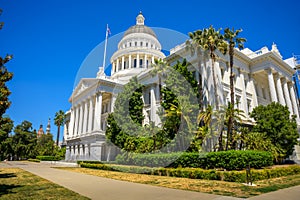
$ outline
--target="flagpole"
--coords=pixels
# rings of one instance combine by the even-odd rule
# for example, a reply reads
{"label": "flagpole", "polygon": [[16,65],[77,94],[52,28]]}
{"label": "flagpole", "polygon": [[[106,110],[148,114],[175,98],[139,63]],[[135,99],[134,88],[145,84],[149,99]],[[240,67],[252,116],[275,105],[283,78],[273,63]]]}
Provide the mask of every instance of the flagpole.
{"label": "flagpole", "polygon": [[107,46],[108,36],[108,23],[106,29],[106,33],[105,44],[104,49],[103,64],[103,72],[105,67],[106,53]]}

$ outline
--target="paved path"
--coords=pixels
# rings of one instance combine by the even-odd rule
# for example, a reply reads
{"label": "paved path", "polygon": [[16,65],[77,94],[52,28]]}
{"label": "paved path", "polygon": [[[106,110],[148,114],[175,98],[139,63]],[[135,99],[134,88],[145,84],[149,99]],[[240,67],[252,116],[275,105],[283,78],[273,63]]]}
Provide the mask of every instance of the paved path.
{"label": "paved path", "polygon": [[[52,165],[43,163],[21,162],[12,162],[0,163],[0,168],[5,167],[17,167],[25,170],[65,187],[91,199],[100,200],[142,200],[192,200],[196,199],[198,200],[203,199],[208,200],[212,199],[217,200],[223,200],[238,199],[240,198],[228,197],[203,193],[172,189],[147,185],[116,180],[105,178],[58,169],[50,168]],[[300,199],[300,185],[286,189],[280,190],[249,198],[251,200],[296,200]]]}

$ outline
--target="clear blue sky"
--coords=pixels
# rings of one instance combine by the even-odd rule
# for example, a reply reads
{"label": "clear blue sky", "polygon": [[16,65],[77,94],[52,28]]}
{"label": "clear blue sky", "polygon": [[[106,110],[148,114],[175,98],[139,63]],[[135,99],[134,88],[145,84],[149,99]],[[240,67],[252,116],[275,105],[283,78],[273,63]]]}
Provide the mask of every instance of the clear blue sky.
{"label": "clear blue sky", "polygon": [[[106,24],[108,23],[113,35],[124,31],[135,23],[135,17],[141,10],[146,18],[145,24],[151,27],[160,27],[172,29],[185,34],[189,32],[207,27],[212,24],[216,28],[234,27],[244,29],[242,36],[248,39],[245,46],[253,50],[257,50],[264,46],[270,47],[275,42],[284,58],[290,58],[293,53],[300,54],[300,4],[298,0],[272,1],[201,1],[193,0],[187,1],[149,0],[126,1],[70,0],[0,0],[0,8],[4,9],[0,21],[5,21],[5,26],[0,32],[0,55],[4,56],[9,53],[14,55],[14,59],[7,64],[8,69],[14,73],[14,78],[9,84],[12,94],[10,98],[12,105],[7,113],[14,121],[16,126],[24,120],[32,121],[34,129],[38,129],[39,125],[43,124],[45,129],[49,117],[53,120],[55,112],[61,109],[65,111],[70,107],[68,100],[71,94],[77,72],[82,63],[91,50],[104,40]],[[56,128],[52,122],[52,132],[56,138]]]}

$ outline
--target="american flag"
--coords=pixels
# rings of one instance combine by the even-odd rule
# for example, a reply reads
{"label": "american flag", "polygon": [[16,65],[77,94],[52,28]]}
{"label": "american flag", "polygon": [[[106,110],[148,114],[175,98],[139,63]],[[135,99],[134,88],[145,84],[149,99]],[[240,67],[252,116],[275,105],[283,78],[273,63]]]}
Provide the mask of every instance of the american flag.
{"label": "american flag", "polygon": [[109,27],[107,25],[107,34],[110,35],[111,35],[111,32]]}

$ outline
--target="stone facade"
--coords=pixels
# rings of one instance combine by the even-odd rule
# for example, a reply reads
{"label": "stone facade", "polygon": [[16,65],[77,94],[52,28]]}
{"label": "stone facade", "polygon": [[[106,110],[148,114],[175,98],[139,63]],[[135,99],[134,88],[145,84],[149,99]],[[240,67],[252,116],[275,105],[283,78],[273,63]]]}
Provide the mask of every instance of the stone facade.
{"label": "stone facade", "polygon": [[[64,137],[67,145],[66,158],[67,161],[83,160],[98,160],[105,161],[112,160],[119,151],[116,147],[107,144],[105,137],[105,133],[108,114],[113,111],[118,89],[117,88],[127,83],[130,78],[136,75],[141,82],[145,86],[143,98],[145,105],[144,111],[145,119],[144,123],[148,123],[152,121],[159,126],[160,120],[156,113],[159,103],[159,92],[158,77],[154,77],[150,75],[151,67],[155,59],[166,59],[171,65],[175,63],[183,57],[187,59],[195,67],[190,69],[193,71],[199,70],[202,75],[203,79],[205,102],[213,105],[215,101],[215,96],[212,91],[212,80],[211,65],[211,61],[208,57],[202,58],[200,63],[196,54],[192,57],[184,44],[175,47],[170,51],[170,55],[167,58],[161,51],[161,46],[153,30],[144,25],[144,18],[141,13],[136,17],[137,23],[127,30],[118,45],[118,49],[113,55],[110,60],[112,67],[111,77],[107,77],[103,75],[103,71],[98,73],[96,78],[83,78],[79,83],[73,92],[69,100],[72,105],[71,109],[67,113],[68,119],[64,129]],[[244,123],[253,123],[253,120],[249,117],[249,113],[258,105],[266,105],[274,101],[288,106],[290,112],[297,116],[297,122],[299,123],[298,103],[296,100],[292,77],[295,72],[292,66],[283,60],[281,54],[274,43],[271,50],[266,47],[254,52],[247,48],[242,51],[235,49],[234,68],[235,77],[234,84],[236,101],[239,102],[238,108],[244,111],[245,115]],[[218,97],[221,105],[227,105],[230,98],[229,81],[229,56],[219,55],[215,65],[216,69],[216,76],[218,88]],[[196,72],[194,77],[198,79]]]}

